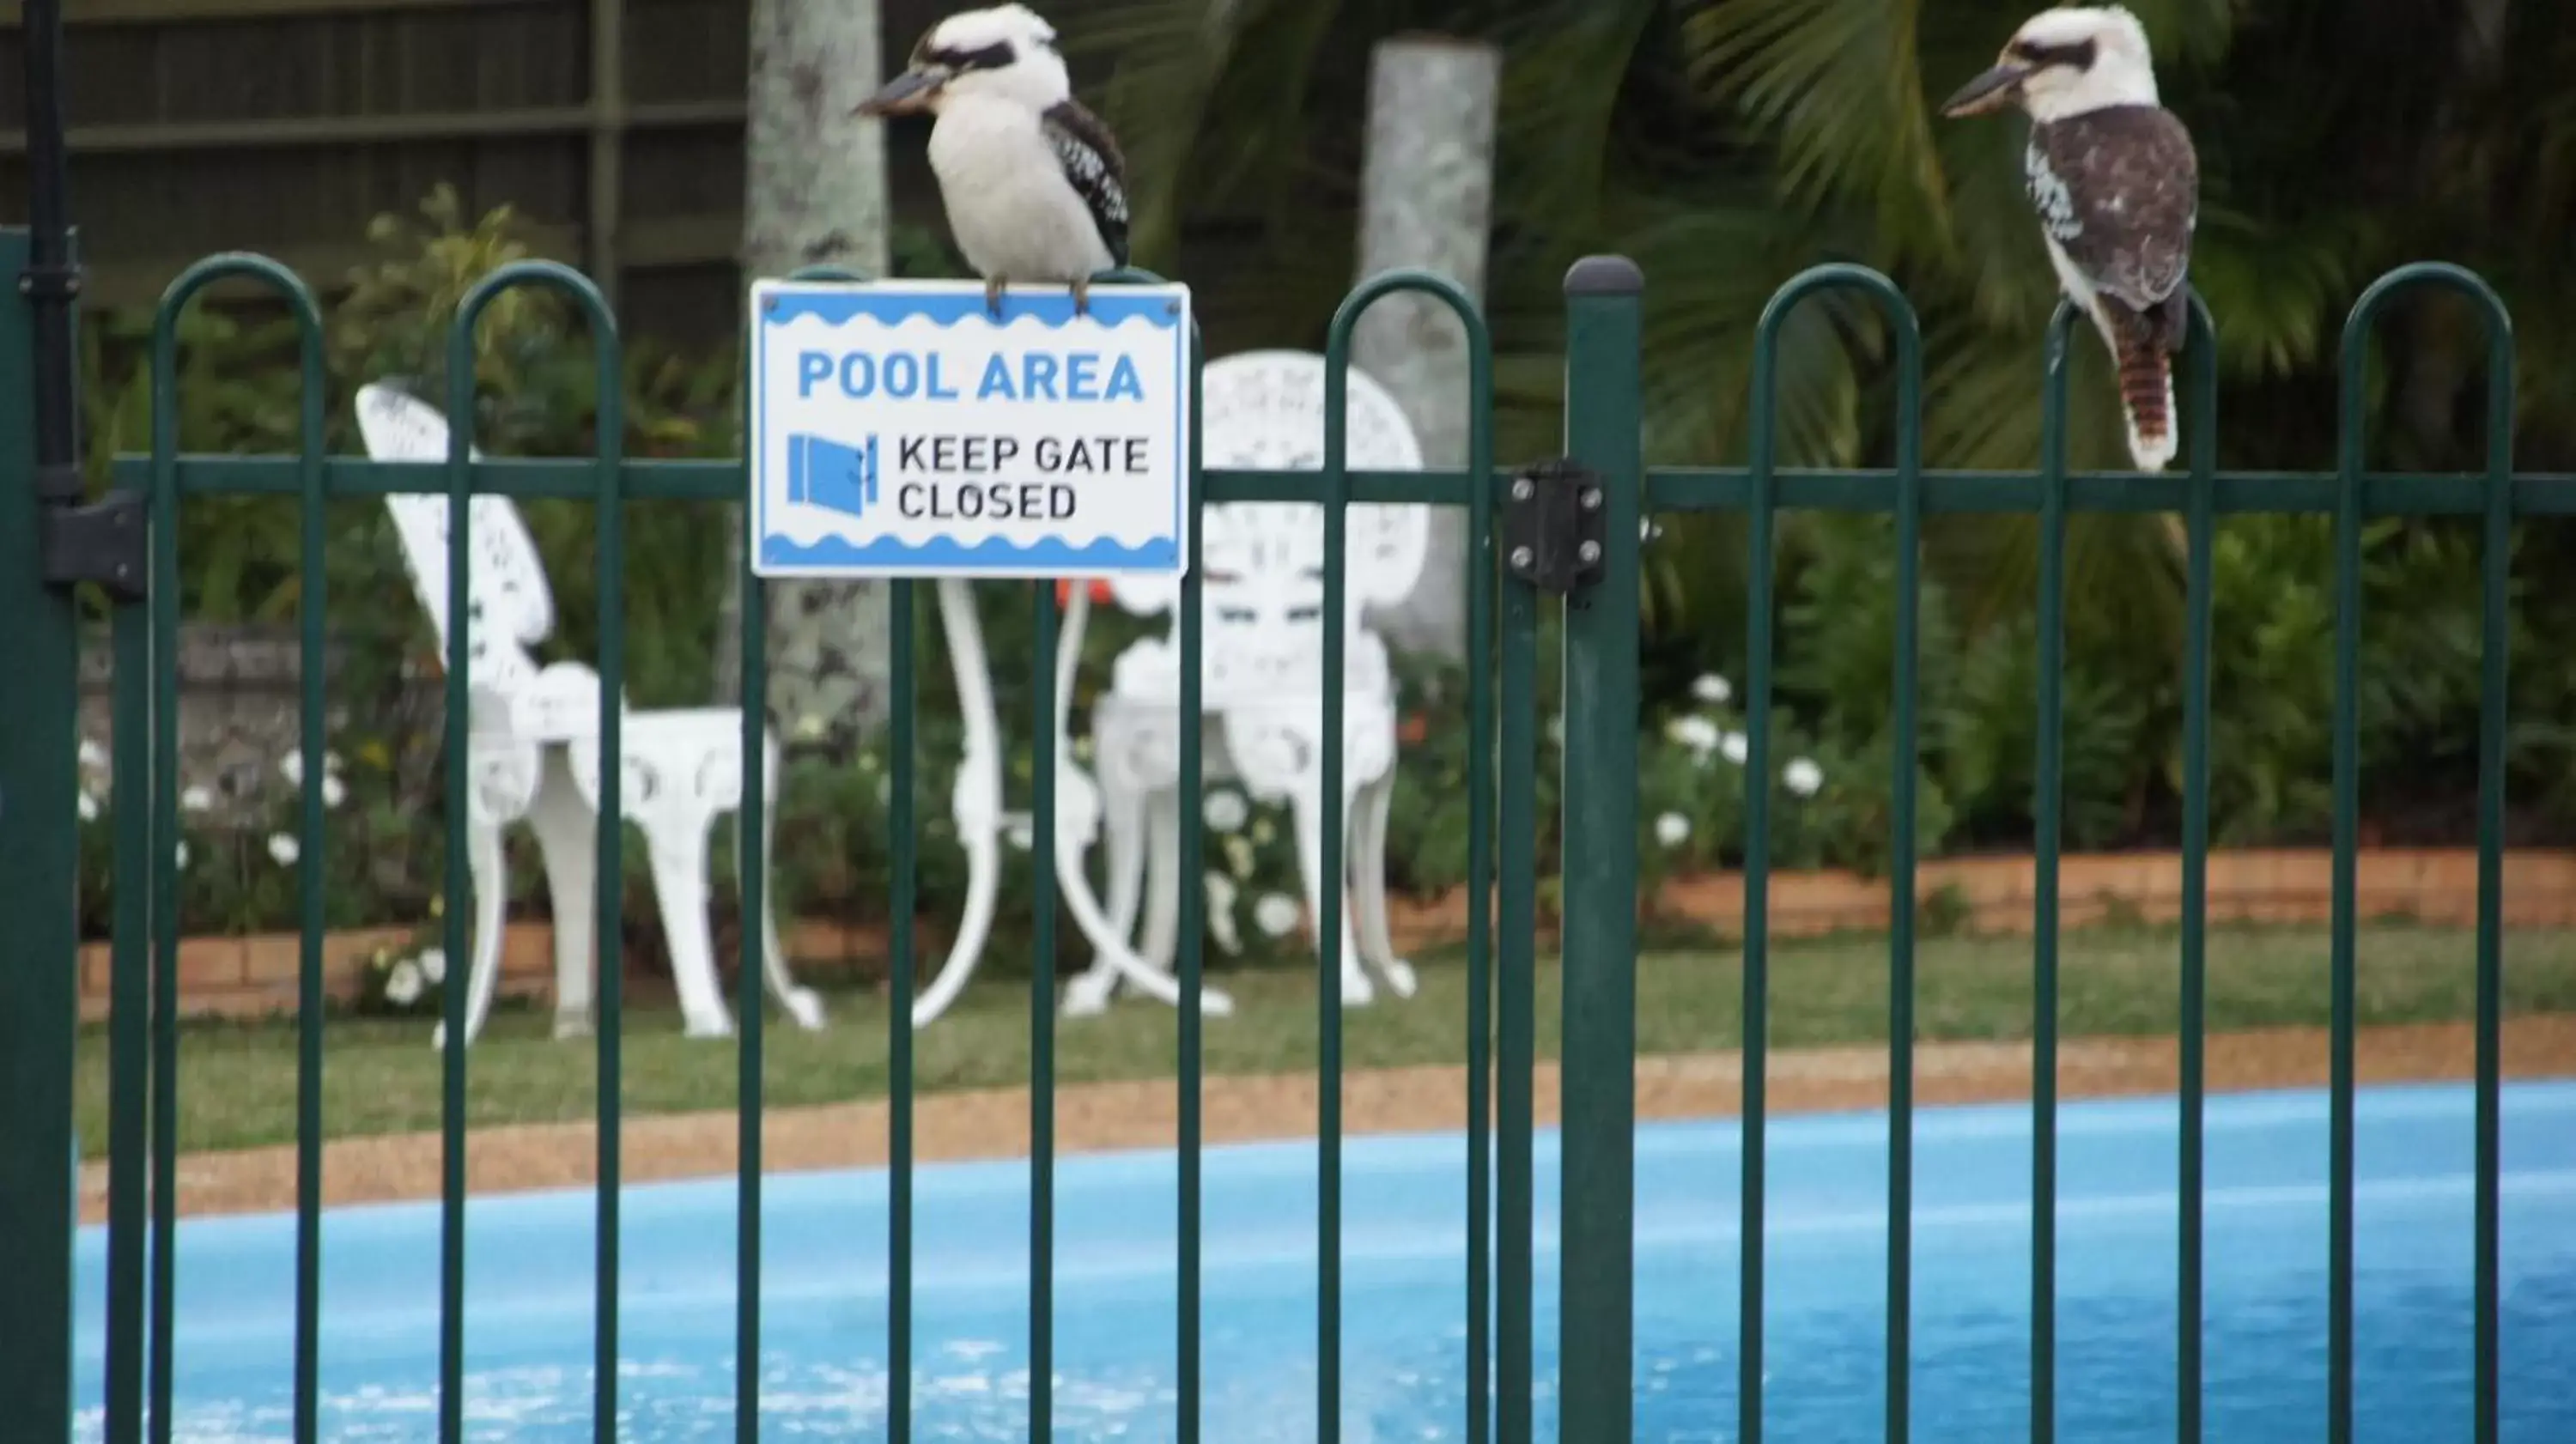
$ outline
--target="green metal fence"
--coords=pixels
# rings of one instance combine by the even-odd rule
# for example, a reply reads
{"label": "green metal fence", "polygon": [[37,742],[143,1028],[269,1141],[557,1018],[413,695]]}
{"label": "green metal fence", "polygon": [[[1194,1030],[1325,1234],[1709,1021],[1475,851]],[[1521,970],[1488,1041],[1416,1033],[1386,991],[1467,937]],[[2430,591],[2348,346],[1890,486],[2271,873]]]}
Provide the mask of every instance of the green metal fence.
{"label": "green metal fence", "polygon": [[[2042,368],[2043,450],[2036,473],[1927,472],[1920,463],[1923,346],[1913,311],[1894,285],[1851,266],[1819,268],[1790,281],[1762,320],[1748,466],[1646,471],[1640,453],[1642,277],[1628,260],[1595,257],[1566,277],[1565,449],[1578,467],[1498,471],[1492,441],[1492,351],[1481,315],[1449,282],[1397,273],[1370,281],[1333,318],[1328,343],[1327,462],[1322,473],[1204,471],[1193,456],[1194,505],[1253,500],[1320,501],[1328,526],[1325,617],[1343,603],[1348,502],[1426,502],[1468,514],[1471,734],[1465,1438],[1521,1444],[1532,1436],[1538,623],[1565,588],[1566,747],[1559,1410],[1569,1440],[1630,1438],[1640,522],[1651,512],[1727,511],[1749,520],[1748,777],[1770,777],[1774,526],[1783,510],[1892,514],[1900,596],[1895,661],[1893,834],[1912,837],[1920,532],[1927,513],[2036,514],[2041,527],[2030,1439],[2053,1438],[2055,1415],[2055,992],[2067,517],[2078,513],[2181,513],[2187,539],[2180,1213],[2179,1441],[2199,1439],[2202,1386],[2202,990],[2206,944],[2211,546],[2222,512],[2332,513],[2339,601],[2335,701],[2329,1386],[2323,1405],[2335,1444],[2352,1437],[2354,862],[2361,524],[2369,516],[2477,515],[2484,520],[2479,816],[2474,1438],[2498,1438],[2498,1035],[2508,531],[2515,516],[2576,514],[2576,486],[2511,472],[2511,334],[2501,304],[2475,276],[2442,265],[2390,275],[2356,306],[2345,337],[2343,442],[2336,472],[2222,474],[2216,467],[2215,330],[2196,302],[2186,363],[2187,469],[2171,476],[2071,475],[2064,459],[2071,311],[2061,309]],[[311,292],[272,262],[233,255],[198,265],[170,288],[153,339],[152,451],[114,466],[149,521],[146,599],[115,604],[114,787],[151,806],[117,809],[105,1438],[170,1439],[176,1249],[176,526],[192,497],[291,496],[300,504],[303,754],[294,1437],[317,1438],[320,1315],[323,507],[327,501],[416,493],[446,497],[452,537],[474,493],[598,504],[603,755],[615,755],[624,667],[622,504],[738,500],[741,461],[635,462],[619,455],[618,348],[607,307],[578,273],[548,263],[507,267],[473,289],[449,335],[450,376],[469,376],[476,320],[504,289],[550,287],[584,312],[597,345],[600,418],[595,456],[563,460],[470,460],[472,397],[451,389],[446,463],[387,463],[327,456],[319,315]],[[10,1438],[64,1438],[72,1427],[73,621],[69,587],[46,579],[51,524],[28,479],[28,303],[0,295],[0,1398],[10,1399]],[[2448,287],[2483,311],[2490,337],[2489,463],[2483,477],[2381,475],[2362,456],[2361,370],[2373,320],[2395,291]],[[1402,289],[1444,302],[1466,327],[1474,419],[1469,465],[1457,471],[1355,473],[1345,463],[1341,379],[1355,322],[1371,302]],[[302,326],[302,447],[295,456],[185,456],[177,451],[176,320],[202,288],[222,278],[265,283]],[[1777,347],[1783,319],[1803,300],[1853,288],[1880,307],[1896,340],[1897,464],[1891,470],[1788,470],[1777,463]],[[1763,1416],[1769,784],[1750,786],[1746,813],[1739,1439],[1758,1442]],[[1052,748],[1035,749],[1029,1435],[1050,1436],[1055,929]],[[1885,1436],[1909,1437],[1914,858],[1893,848],[1888,942],[1890,1105]],[[600,816],[596,1421],[612,1437],[618,1399],[620,800]],[[1178,1438],[1199,1438],[1202,898],[1182,888],[1178,979]],[[1337,927],[1320,919],[1318,1432],[1340,1427],[1341,1017]],[[760,969],[740,968],[738,1437],[756,1437],[763,1043]],[[464,988],[447,988],[441,1233],[440,1438],[461,1438],[464,1415]],[[888,1438],[911,1438],[911,969],[893,967]],[[912,837],[915,808],[914,584],[893,583],[892,828]],[[745,915],[760,909],[765,716],[746,705],[740,829]],[[445,757],[465,755],[468,547],[452,545]],[[467,957],[464,768],[445,769],[446,951]],[[1199,706],[1200,584],[1195,529],[1181,598],[1181,713]],[[1033,585],[1035,735],[1047,735],[1056,664],[1051,589]],[[893,957],[913,957],[914,857],[897,848],[891,902]],[[743,699],[766,695],[762,607],[745,608]],[[1325,627],[1324,736],[1338,736],[1343,643]],[[1181,817],[1198,815],[1201,757],[1195,728],[1180,729]],[[1341,908],[1340,827],[1323,828],[1326,912]],[[22,233],[0,233],[0,273],[29,260]],[[1199,872],[1198,830],[1181,829],[1182,877]],[[1338,749],[1327,749],[1326,799],[1340,798]]]}

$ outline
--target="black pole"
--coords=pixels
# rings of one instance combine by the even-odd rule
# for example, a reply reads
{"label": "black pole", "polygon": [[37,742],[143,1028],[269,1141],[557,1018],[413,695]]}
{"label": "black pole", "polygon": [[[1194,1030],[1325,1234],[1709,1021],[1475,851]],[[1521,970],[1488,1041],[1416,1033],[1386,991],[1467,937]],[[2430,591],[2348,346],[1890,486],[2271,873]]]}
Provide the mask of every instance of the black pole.
{"label": "black pole", "polygon": [[29,264],[17,281],[29,304],[33,335],[34,457],[39,498],[57,506],[77,501],[82,493],[73,342],[73,309],[81,281],[72,253],[68,216],[67,161],[60,81],[62,40],[60,0],[22,0],[22,21],[27,159],[29,171]]}

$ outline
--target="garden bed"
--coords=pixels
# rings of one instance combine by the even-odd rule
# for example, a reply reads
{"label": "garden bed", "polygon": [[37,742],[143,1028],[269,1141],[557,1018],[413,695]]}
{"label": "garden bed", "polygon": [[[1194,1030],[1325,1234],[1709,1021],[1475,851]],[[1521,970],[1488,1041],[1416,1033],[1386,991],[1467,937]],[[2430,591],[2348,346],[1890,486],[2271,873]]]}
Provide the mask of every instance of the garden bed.
{"label": "garden bed", "polygon": [[[182,1012],[242,1018],[293,1010],[302,949],[296,934],[185,938],[178,949]],[[2332,911],[2332,855],[2325,850],[2214,851],[2208,859],[2208,913],[2211,923],[2321,924]],[[2469,849],[2374,849],[2356,858],[2357,912],[2365,920],[2405,919],[2440,926],[2470,926],[2475,922],[2477,853]],[[2010,856],[1927,860],[1917,867],[1918,921],[1925,932],[2028,933],[2037,894],[2033,858]],[[2058,878],[2062,925],[2165,923],[2178,917],[2183,863],[2178,852],[2067,855]],[[1773,935],[1797,938],[1886,929],[1890,920],[1888,883],[1841,870],[1774,872],[1770,900]],[[2505,855],[2503,922],[2510,928],[2576,927],[2576,852],[2523,850]],[[782,926],[784,945],[801,970],[821,978],[881,978],[888,945],[885,924],[808,919]],[[1646,912],[1659,926],[1735,937],[1741,930],[1744,879],[1731,870],[1669,878],[1658,887]],[[1465,940],[1467,899],[1462,889],[1433,899],[1391,898],[1391,928],[1400,951],[1421,954]],[[418,942],[411,928],[368,928],[332,932],[323,943],[325,990],[338,1003],[360,997],[368,957]],[[498,989],[503,998],[545,999],[552,992],[552,927],[537,920],[507,927]],[[106,1016],[109,981],[109,946],[101,941],[82,949],[82,1010],[87,1019]],[[948,944],[948,919],[923,919],[921,949],[934,963]],[[1066,931],[1063,962],[1088,956],[1077,935]],[[1012,946],[998,939],[987,947],[988,964]]]}

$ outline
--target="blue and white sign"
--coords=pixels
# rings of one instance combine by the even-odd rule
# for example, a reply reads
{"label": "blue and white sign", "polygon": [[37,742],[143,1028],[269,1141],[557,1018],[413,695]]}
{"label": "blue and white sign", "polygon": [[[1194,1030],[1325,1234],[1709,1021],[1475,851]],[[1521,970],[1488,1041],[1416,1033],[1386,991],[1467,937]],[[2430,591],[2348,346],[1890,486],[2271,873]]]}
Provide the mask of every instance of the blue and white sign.
{"label": "blue and white sign", "polygon": [[1179,576],[1186,552],[1191,306],[1186,286],[1103,286],[1089,291],[1086,315],[1075,316],[1067,289],[1013,289],[995,321],[980,283],[758,281],[751,290],[750,505],[754,572],[766,576]]}

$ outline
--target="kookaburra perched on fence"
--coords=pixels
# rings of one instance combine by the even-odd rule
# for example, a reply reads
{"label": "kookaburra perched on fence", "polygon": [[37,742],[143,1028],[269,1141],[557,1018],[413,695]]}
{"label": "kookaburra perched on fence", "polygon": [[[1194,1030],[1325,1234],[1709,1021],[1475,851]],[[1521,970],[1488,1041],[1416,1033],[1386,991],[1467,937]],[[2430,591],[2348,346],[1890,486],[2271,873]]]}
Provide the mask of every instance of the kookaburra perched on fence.
{"label": "kookaburra perched on fence", "polygon": [[1107,126],[1071,98],[1069,77],[1049,23],[1023,5],[1008,4],[950,15],[920,39],[905,70],[859,106],[859,114],[933,113],[937,118],[927,147],[952,232],[967,262],[985,279],[988,305],[998,317],[1004,288],[1011,280],[1069,284],[1078,313],[1086,306],[1089,277],[1127,263],[1129,218],[1122,157]]}
{"label": "kookaburra perched on fence", "polygon": [[2033,120],[2025,161],[2028,193],[2040,217],[2045,244],[2067,297],[2090,315],[2116,362],[2131,452],[2140,468],[2159,471],[2176,453],[2171,357],[2183,349],[2189,322],[2187,271],[2197,212],[2197,160],[2192,140],[2180,120],[2161,107],[2147,36],[2132,13],[2114,6],[2053,8],[2032,18],[2011,38],[1996,64],[1943,103],[1942,114],[1959,117],[2017,103]]}

